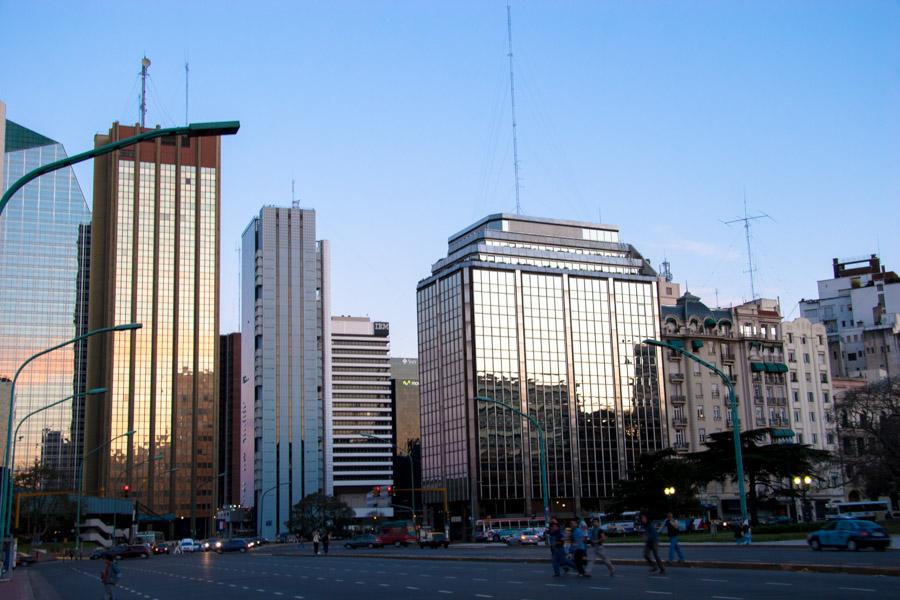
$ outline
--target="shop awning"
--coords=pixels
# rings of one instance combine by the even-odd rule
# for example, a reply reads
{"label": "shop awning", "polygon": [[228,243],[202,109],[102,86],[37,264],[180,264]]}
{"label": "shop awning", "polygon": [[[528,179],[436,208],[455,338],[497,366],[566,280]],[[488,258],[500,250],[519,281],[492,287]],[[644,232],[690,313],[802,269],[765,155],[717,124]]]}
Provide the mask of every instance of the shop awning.
{"label": "shop awning", "polygon": [[773,429],[770,435],[774,438],[793,438],[795,435],[794,431],[791,429],[780,428],[782,429]]}
{"label": "shop awning", "polygon": [[786,364],[780,363],[765,363],[766,367],[766,371],[772,373],[787,373],[789,369]]}
{"label": "shop awning", "polygon": [[669,340],[668,343],[669,345],[677,348],[683,350],[684,348],[684,341],[682,340]]}
{"label": "shop awning", "polygon": [[715,319],[711,317],[707,317],[704,321],[704,325],[707,327],[715,327],[717,323]]}
{"label": "shop awning", "polygon": [[751,362],[750,367],[751,365],[751,372],[763,372],[767,371],[766,367],[766,363],[760,362]]}

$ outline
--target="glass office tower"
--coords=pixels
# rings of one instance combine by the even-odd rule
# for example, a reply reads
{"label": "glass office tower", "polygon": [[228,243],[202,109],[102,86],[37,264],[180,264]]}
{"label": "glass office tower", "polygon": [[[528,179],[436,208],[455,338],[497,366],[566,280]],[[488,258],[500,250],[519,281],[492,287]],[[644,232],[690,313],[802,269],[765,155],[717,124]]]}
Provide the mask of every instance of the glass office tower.
{"label": "glass office tower", "polygon": [[[80,311],[78,290],[85,286],[87,273],[79,267],[79,259],[88,249],[88,239],[82,232],[92,217],[72,168],[65,168],[45,175],[31,182],[15,194],[0,218],[0,379],[11,379],[22,362],[35,353],[80,335],[76,316]],[[80,448],[83,443],[82,399],[76,399],[39,413],[25,421],[18,433],[16,447],[16,470],[37,464],[47,468],[44,489],[55,490],[74,489]],[[81,391],[84,382],[83,361],[78,360],[80,347],[68,346],[35,361],[23,371],[16,385],[14,427],[28,413]],[[30,170],[67,156],[62,144],[14,122],[6,120],[0,183],[3,190]],[[0,119],[3,119],[3,107],[0,103]]]}
{"label": "glass office tower", "polygon": [[[86,482],[89,494],[121,496],[125,485],[129,486],[128,497],[138,502],[147,514],[161,515],[172,524],[171,535],[207,536],[217,502],[215,498],[218,373],[220,138],[167,137],[131,146],[95,159],[89,319],[90,328],[135,322],[143,323],[143,329],[90,338],[88,346],[89,385],[108,387],[107,402],[88,402],[86,441],[90,448],[105,447],[87,460]],[[114,123],[108,134],[95,137],[98,146],[137,134],[139,128]]]}
{"label": "glass office tower", "polygon": [[431,276],[418,284],[418,318],[423,467],[423,486],[448,488],[451,517],[464,517],[454,522],[468,523],[487,516],[543,514],[538,437],[520,417],[502,407],[473,400],[485,395],[534,416],[546,430],[551,512],[562,515],[600,509],[617,481],[628,474],[642,452],[658,451],[666,446],[658,353],[640,341],[659,335],[656,273],[633,247],[619,241],[617,228],[603,225],[499,214],[488,216],[450,238],[448,256],[433,265]]}

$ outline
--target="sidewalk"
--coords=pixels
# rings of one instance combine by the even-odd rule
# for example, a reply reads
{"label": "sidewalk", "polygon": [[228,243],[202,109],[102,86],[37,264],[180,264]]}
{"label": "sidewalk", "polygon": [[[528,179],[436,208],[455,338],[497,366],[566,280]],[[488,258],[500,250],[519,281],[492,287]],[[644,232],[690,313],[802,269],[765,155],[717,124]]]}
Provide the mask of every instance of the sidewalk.
{"label": "sidewalk", "polygon": [[27,568],[20,568],[12,570],[10,582],[0,583],[0,597],[11,600],[35,600]]}

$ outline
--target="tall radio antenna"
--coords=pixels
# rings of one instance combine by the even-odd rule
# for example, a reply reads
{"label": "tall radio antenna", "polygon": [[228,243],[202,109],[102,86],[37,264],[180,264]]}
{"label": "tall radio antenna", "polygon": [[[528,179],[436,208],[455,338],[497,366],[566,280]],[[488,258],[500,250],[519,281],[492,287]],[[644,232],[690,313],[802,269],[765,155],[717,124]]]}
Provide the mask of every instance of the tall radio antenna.
{"label": "tall radio antenna", "polygon": [[149,66],[151,65],[151,61],[145,55],[142,59],[141,63],[142,67],[141,72],[141,90],[140,113],[140,124],[141,128],[145,128],[145,119],[147,110],[146,99],[146,82]]}
{"label": "tall radio antenna", "polygon": [[723,221],[724,224],[729,225],[740,222],[744,225],[746,241],[747,251],[748,271],[750,280],[751,294],[751,301],[756,299],[757,295],[755,289],[755,279],[754,274],[756,270],[753,264],[751,245],[751,221],[758,219],[768,218],[774,221],[772,217],[765,213],[760,212],[759,215],[749,216],[746,196],[746,192],[744,195],[744,217],[734,219],[727,221]]}
{"label": "tall radio antenna", "polygon": [[185,62],[185,121],[185,125],[189,124],[189,67],[189,63]]}
{"label": "tall radio antenna", "polygon": [[519,163],[517,145],[517,131],[514,77],[512,39],[511,10],[510,0],[507,0],[508,53],[510,76],[511,109],[512,121],[513,145],[513,154],[515,185],[516,215],[521,214],[520,195]]}

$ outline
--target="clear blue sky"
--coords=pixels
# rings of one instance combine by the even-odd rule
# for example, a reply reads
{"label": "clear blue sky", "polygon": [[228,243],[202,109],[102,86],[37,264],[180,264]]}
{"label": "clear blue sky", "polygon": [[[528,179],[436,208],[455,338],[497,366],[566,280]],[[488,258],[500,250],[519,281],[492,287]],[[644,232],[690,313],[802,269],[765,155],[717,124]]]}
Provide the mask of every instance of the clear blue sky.
{"label": "clear blue sky", "polygon": [[[222,259],[222,331],[236,330],[237,246],[242,230],[263,204],[290,205],[292,177],[303,206],[317,209],[319,236],[333,243],[333,312],[391,321],[394,355],[416,355],[415,285],[445,253],[447,236],[486,214],[514,210],[504,1],[214,2],[0,2],[0,98],[8,104],[8,118],[63,142],[70,154],[91,147],[93,133],[107,130],[112,120],[136,121],[139,62],[144,52],[152,59],[149,122],[171,125],[184,120],[184,61],[190,61],[190,120],[241,119],[241,134],[223,142]],[[676,278],[711,303],[739,302],[749,297],[743,229],[720,222],[740,216],[745,192],[751,209],[772,215],[753,230],[759,289],[764,296],[781,297],[785,313],[795,317],[797,299],[816,295],[816,280],[830,276],[831,258],[880,252],[887,267],[900,270],[900,241],[897,232],[900,189],[900,5],[897,1],[795,2],[519,2],[513,3],[523,213],[533,215],[619,224],[623,237],[658,264],[667,254]],[[77,171],[90,199],[90,165]]]}

